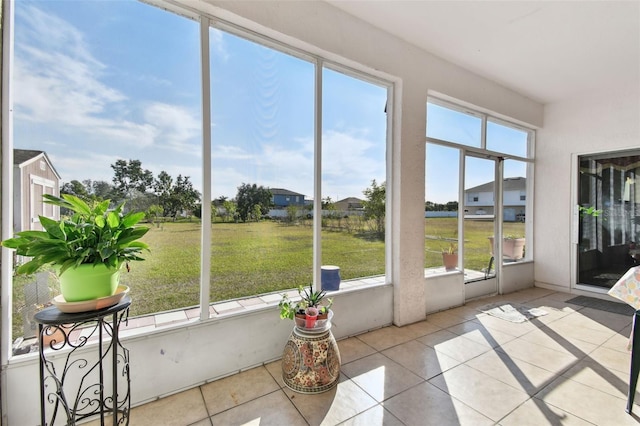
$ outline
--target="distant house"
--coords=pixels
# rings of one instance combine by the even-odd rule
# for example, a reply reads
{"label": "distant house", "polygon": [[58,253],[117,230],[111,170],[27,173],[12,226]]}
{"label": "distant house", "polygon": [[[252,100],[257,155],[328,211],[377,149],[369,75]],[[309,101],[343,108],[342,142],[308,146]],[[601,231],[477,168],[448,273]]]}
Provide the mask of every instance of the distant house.
{"label": "distant house", "polygon": [[43,194],[49,194],[59,196],[60,190],[60,177],[47,155],[44,151],[14,149],[14,212],[14,232],[26,230],[41,230],[39,215],[55,219],[59,219],[59,208],[43,203]]}
{"label": "distant house", "polygon": [[[506,178],[503,182],[503,219],[506,221],[524,221],[525,216],[526,196],[526,178],[522,177],[517,177],[513,178]],[[464,209],[466,217],[473,216],[489,216],[494,215],[494,183],[493,181],[465,190]]]}
{"label": "distant house", "polygon": [[291,191],[286,189],[276,188],[271,188],[270,190],[272,194],[272,200],[273,204],[276,209],[281,208],[285,208],[291,205],[299,206],[301,207],[305,205],[305,195]]}
{"label": "distant house", "polygon": [[364,201],[355,197],[349,197],[338,201],[334,203],[335,210],[342,211],[360,211],[364,209]]}

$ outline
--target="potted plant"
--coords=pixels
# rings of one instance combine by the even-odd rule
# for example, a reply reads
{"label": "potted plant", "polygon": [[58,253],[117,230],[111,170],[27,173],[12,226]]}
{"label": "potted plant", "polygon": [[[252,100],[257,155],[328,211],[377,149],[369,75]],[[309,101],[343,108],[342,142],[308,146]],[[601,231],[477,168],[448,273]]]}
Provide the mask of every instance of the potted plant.
{"label": "potted plant", "polygon": [[[295,320],[296,326],[303,328],[321,328],[325,326],[328,321],[330,321],[332,315],[331,308],[333,302],[333,298],[327,298],[327,304],[321,304],[326,295],[326,291],[320,290],[314,291],[311,284],[307,289],[300,285],[297,290],[301,300],[293,301],[285,294],[282,295],[282,299],[279,303],[281,319],[291,319]],[[316,321],[312,327],[307,327],[307,313],[312,314],[317,311],[317,316]],[[314,308],[309,310],[307,308]]]}
{"label": "potted plant", "polygon": [[135,225],[144,217],[144,212],[131,212],[123,215],[124,201],[113,210],[109,210],[110,199],[100,202],[91,207],[86,202],[72,195],[64,194],[60,197],[44,194],[44,203],[50,204],[71,210],[74,214],[69,218],[54,220],[43,216],[39,216],[43,231],[33,230],[18,232],[15,237],[2,242],[3,246],[16,250],[16,254],[32,258],[17,268],[17,274],[32,274],[48,264],[55,269],[60,279],[61,293],[67,302],[90,300],[113,295],[118,287],[120,267],[127,262],[144,260],[138,256],[142,250],[148,250],[148,245],[138,240],[146,234],[149,228]]}
{"label": "potted plant", "polygon": [[[513,261],[522,259],[524,256],[525,238],[513,235],[503,235],[503,244],[502,248],[503,254],[503,258],[507,260],[513,260]],[[491,249],[491,255],[494,256],[494,236],[488,237]]]}
{"label": "potted plant", "polygon": [[446,270],[452,270],[457,268],[458,262],[457,246],[455,243],[451,243],[448,248],[443,249],[442,251],[443,263]]}

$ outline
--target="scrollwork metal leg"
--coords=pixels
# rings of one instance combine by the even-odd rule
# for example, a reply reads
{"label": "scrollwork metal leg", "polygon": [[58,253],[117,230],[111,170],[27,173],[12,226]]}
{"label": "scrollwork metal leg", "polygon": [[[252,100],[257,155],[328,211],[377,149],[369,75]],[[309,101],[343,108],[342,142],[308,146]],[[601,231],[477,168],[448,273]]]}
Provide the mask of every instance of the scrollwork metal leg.
{"label": "scrollwork metal leg", "polygon": [[[120,323],[128,316],[128,308],[106,316],[99,316],[72,324],[60,324],[50,325],[39,323],[40,391],[41,425],[45,426],[55,424],[59,413],[67,414],[66,425],[75,425],[78,421],[98,416],[101,425],[105,425],[105,416],[112,415],[113,425],[129,425],[130,397],[129,352],[120,342],[118,330]],[[85,347],[92,338],[97,339],[97,361],[91,362],[86,356],[90,352],[76,352],[81,348]],[[105,377],[111,377],[111,394],[105,386]],[[118,386],[118,379],[126,379],[126,390]],[[107,358],[111,354],[111,375],[105,374],[105,369],[110,367]],[[57,358],[53,353],[62,349],[70,350]],[[78,382],[77,390],[71,392],[70,384]],[[54,335],[54,339],[47,343],[44,338]],[[51,410],[51,415],[47,423],[47,407]],[[71,339],[72,332],[82,337]],[[75,393],[75,398],[67,399],[67,392],[71,397]],[[118,398],[120,390],[124,390],[123,394]]]}

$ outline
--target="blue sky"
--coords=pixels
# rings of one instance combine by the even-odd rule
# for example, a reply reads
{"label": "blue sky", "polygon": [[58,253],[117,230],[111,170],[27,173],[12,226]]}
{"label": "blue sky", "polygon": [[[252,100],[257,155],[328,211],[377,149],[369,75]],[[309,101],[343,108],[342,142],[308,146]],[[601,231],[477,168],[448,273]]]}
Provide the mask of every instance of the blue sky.
{"label": "blue sky", "polygon": [[[189,176],[197,189],[202,190],[201,113],[199,27],[196,22],[136,1],[56,1],[16,1],[14,96],[14,147],[45,150],[64,181],[89,179],[111,181],[113,172],[110,166],[118,159],[137,159],[155,175],[164,170],[175,178],[179,174]],[[273,188],[285,188],[313,198],[314,67],[308,62],[212,28],[210,32],[212,105],[212,197],[234,197],[241,183],[255,183]],[[323,72],[323,146],[322,193],[335,201],[350,196],[361,197],[373,178],[380,182],[385,180],[386,89],[325,68]],[[427,199],[442,203],[457,199],[457,186],[458,150],[434,149],[426,164]],[[478,118],[429,105],[429,136],[479,147],[480,122]],[[489,122],[487,128],[488,149],[524,156],[526,133]],[[493,181],[492,174],[469,165],[466,188]],[[525,176],[524,168],[512,161],[505,165],[505,176]]]}
{"label": "blue sky", "polygon": [[[427,144],[425,200],[442,203],[458,199],[460,150],[434,144]],[[450,110],[434,104],[428,104],[428,111],[427,136],[478,148],[481,144],[481,122],[480,118]],[[487,149],[492,151],[526,157],[527,133],[523,131],[505,126],[488,120],[486,137]],[[494,162],[484,159],[468,157],[466,161],[465,183],[464,188],[471,188],[494,181]],[[524,162],[513,160],[506,160],[504,164],[504,177],[526,177],[526,166]]]}
{"label": "blue sky", "polygon": [[[156,175],[163,170],[175,177],[180,174],[189,176],[196,187],[202,189],[201,154],[201,108],[198,27],[196,22],[136,1],[16,1],[14,92],[14,144],[16,148],[45,150],[64,181],[89,179],[111,181],[113,173],[110,167],[117,159],[138,159]],[[312,197],[313,186],[313,66],[307,62],[211,28],[212,128],[213,137],[212,166],[213,196],[235,196],[237,185],[247,183],[286,188]],[[362,192],[374,178],[380,183],[385,177],[385,115],[386,89],[330,70],[324,70],[323,113],[323,195],[336,199],[351,196],[362,197]]]}

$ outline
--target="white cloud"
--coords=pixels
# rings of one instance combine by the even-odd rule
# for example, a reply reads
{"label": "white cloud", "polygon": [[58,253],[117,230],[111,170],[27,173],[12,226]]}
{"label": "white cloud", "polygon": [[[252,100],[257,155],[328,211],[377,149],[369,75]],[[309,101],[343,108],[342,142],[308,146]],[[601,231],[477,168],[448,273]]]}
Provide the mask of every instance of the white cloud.
{"label": "white cloud", "polygon": [[21,29],[22,38],[18,38],[16,50],[15,75],[15,95],[16,113],[18,117],[37,122],[55,122],[61,125],[81,126],[94,123],[109,104],[122,101],[127,98],[118,91],[100,82],[99,77],[106,66],[91,54],[81,33],[71,25],[53,15],[46,15],[34,6],[19,10],[25,25]]}
{"label": "white cloud", "polygon": [[[183,107],[164,103],[152,103],[143,111],[137,110],[137,103],[130,100],[126,95],[101,81],[108,67],[95,57],[81,32],[68,22],[31,6],[19,9],[21,22],[19,42],[16,48],[15,77],[15,119],[33,123],[73,135],[75,143],[139,149],[156,145],[181,152],[193,150],[193,143],[198,141],[200,124],[192,113]],[[135,122],[132,117],[142,117],[142,122]]]}
{"label": "white cloud", "polygon": [[214,146],[211,153],[213,161],[220,160],[251,160],[254,158],[252,155],[241,148],[231,145],[216,145],[214,140]]}
{"label": "white cloud", "polygon": [[187,152],[197,154],[201,152],[199,134],[200,136],[201,123],[195,114],[183,107],[161,103],[154,103],[145,109],[144,114],[144,118],[147,123],[156,130],[155,138],[160,146],[166,146],[180,152]]}
{"label": "white cloud", "polygon": [[[152,82],[166,86],[159,91],[163,100],[132,97],[109,85],[107,78],[124,78],[120,72],[132,73],[127,64],[117,63],[115,70],[99,57],[98,52],[75,26],[64,20],[26,4],[18,8],[20,28],[17,38],[15,72],[15,118],[22,140],[16,141],[17,148],[31,144],[50,147],[49,154],[65,182],[74,179],[111,180],[113,172],[110,166],[117,158],[141,160],[143,165],[156,175],[163,170],[175,177],[179,174],[191,176],[195,186],[201,189],[201,125],[200,114],[187,107],[169,103],[164,95],[171,95],[170,81],[160,80]],[[226,135],[222,145],[213,139],[213,197],[223,195],[234,197],[240,183],[256,183],[270,187],[282,187],[313,197],[313,137],[282,141],[265,132],[275,130],[265,126],[253,143],[241,140],[234,141],[236,134]],[[373,180],[384,181],[384,147],[375,146],[365,129],[355,129],[342,125],[337,129],[325,131],[323,137],[323,194],[334,199],[351,196],[362,197],[362,192]],[[225,61],[228,57],[223,31],[210,29],[211,48],[217,57]]]}
{"label": "white cloud", "polygon": [[[79,150],[75,156],[67,155],[61,155],[53,153],[48,154],[55,168],[61,176],[61,180],[66,183],[72,180],[77,180],[82,181],[88,179],[96,181],[105,181],[111,183],[113,175],[113,169],[109,166],[115,162],[115,157],[110,155],[101,154],[91,150]],[[82,170],[80,174],[76,171]]]}
{"label": "white cloud", "polygon": [[[273,188],[284,188],[301,193],[313,199],[313,140],[309,138],[300,138],[290,145],[266,144],[261,146],[259,152],[249,153],[235,146],[216,147],[212,153],[214,160],[213,178],[214,192],[219,195],[235,196],[237,186],[243,183],[255,183]],[[374,143],[366,138],[367,132],[363,130],[350,130],[344,132],[328,131],[323,135],[322,186],[323,196],[329,196],[334,200],[352,196],[363,198],[362,191],[370,186],[371,180],[376,179],[380,184],[385,178],[385,169],[384,146],[376,151],[384,154],[372,157],[371,153]]]}

